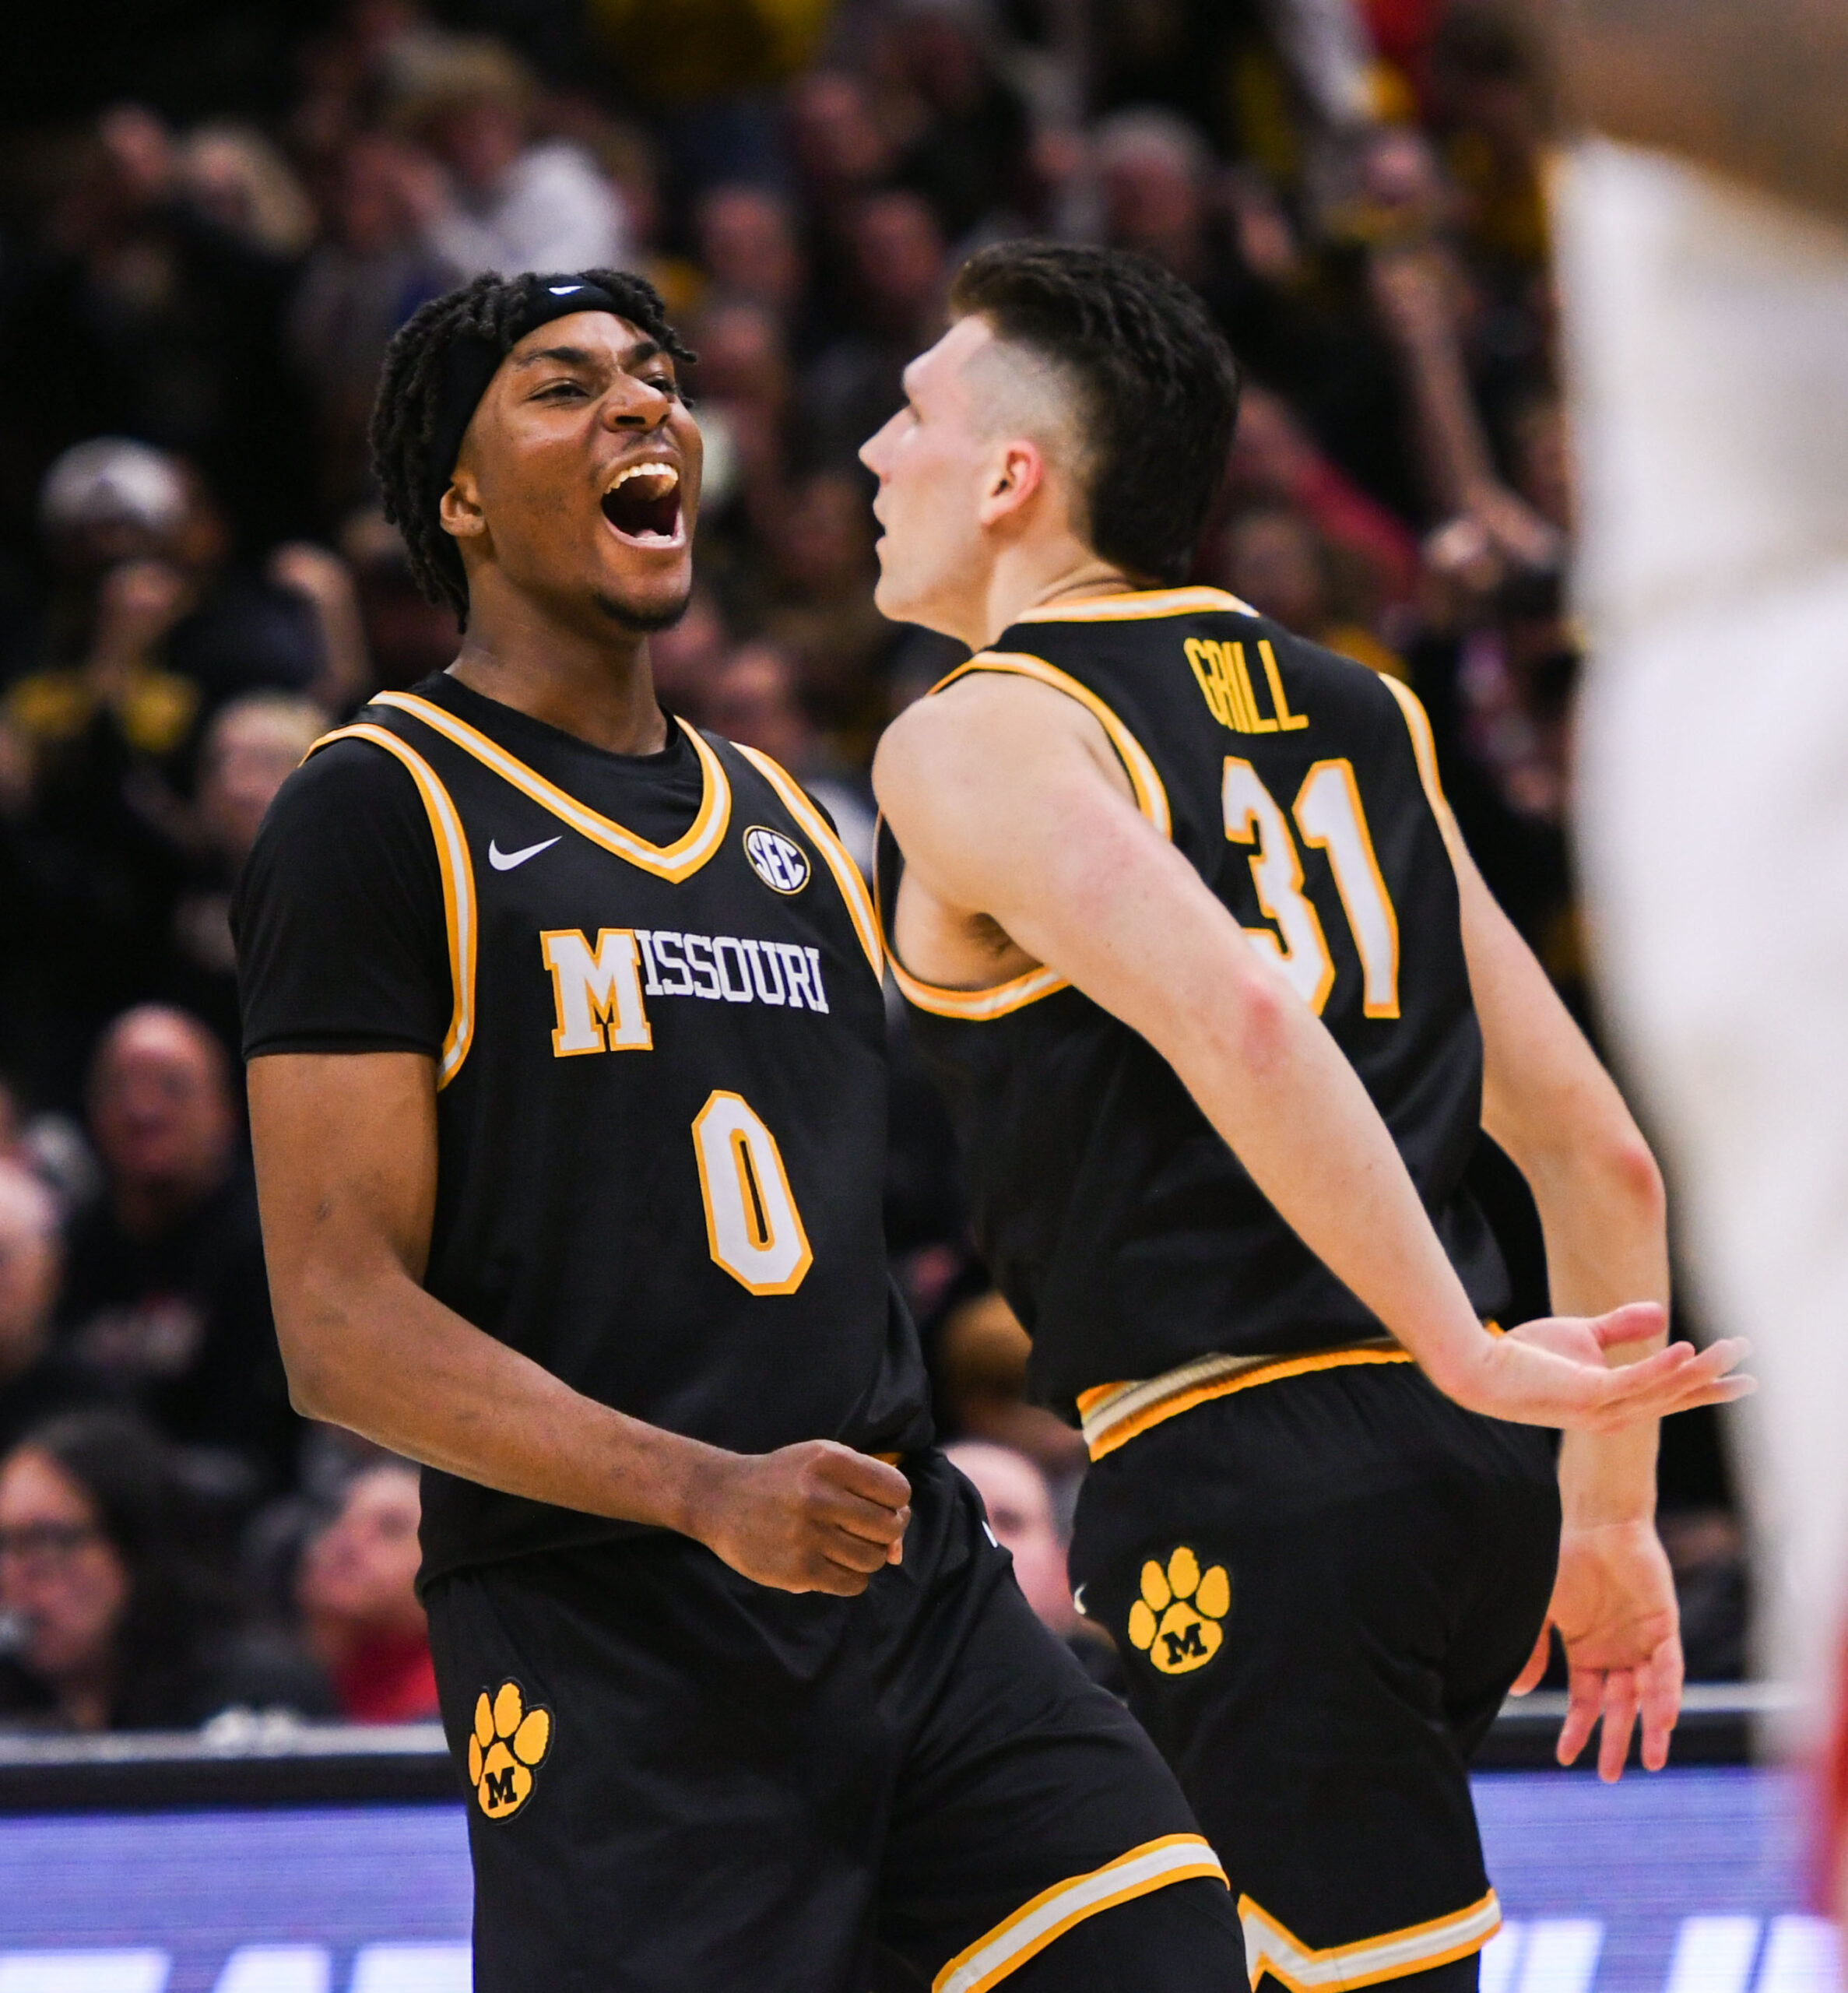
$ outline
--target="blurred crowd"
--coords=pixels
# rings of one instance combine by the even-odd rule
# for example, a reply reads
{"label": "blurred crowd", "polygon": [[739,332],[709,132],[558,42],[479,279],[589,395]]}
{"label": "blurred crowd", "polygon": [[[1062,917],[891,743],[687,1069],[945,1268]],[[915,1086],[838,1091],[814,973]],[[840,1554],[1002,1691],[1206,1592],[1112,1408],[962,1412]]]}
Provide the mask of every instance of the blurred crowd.
{"label": "blurred crowd", "polygon": [[[240,10],[199,0],[197,62],[149,46],[143,88],[0,132],[0,1724],[189,1727],[236,1707],[379,1721],[429,1715],[434,1695],[415,1594],[416,1481],[406,1465],[293,1415],[271,1323],[241,1107],[228,895],[270,797],[311,741],[381,687],[409,685],[452,656],[454,623],[420,598],[369,483],[364,429],[385,344],[418,304],[477,271],[634,267],[654,279],[701,358],[687,374],[707,446],[694,599],[652,652],[668,706],[781,760],[823,797],[863,860],[873,835],[868,761],[881,726],[961,655],[876,613],[870,494],[855,452],[897,404],[901,366],[937,333],[949,273],[982,242],[1034,232],[1137,249],[1195,284],[1224,326],[1247,376],[1242,427],[1195,575],[1417,690],[1432,712],[1449,794],[1491,887],[1589,1023],[1565,812],[1578,650],[1561,588],[1573,527],[1540,178],[1538,86],[1523,42],[1498,0],[338,0]],[[1063,1583],[1061,1531],[1084,1461],[1075,1434],[1024,1400],[1024,1336],[969,1249],[949,1134],[896,1018],[888,1230],[896,1267],[926,1332],[940,1409],[1041,1613],[1082,1646]],[[1678,1421],[1664,1450],[1664,1510],[1697,1676],[1739,1672],[1745,1608],[1737,1534],[1711,1421]],[[1477,1172],[1529,1313],[1544,1301],[1537,1227],[1512,1169],[1485,1144]]]}

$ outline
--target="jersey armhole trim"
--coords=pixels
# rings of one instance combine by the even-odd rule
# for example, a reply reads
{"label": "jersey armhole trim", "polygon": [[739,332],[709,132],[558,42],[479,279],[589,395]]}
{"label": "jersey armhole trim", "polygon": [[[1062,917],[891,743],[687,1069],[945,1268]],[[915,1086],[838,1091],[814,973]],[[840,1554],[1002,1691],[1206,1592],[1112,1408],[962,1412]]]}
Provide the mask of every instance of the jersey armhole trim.
{"label": "jersey armhole trim", "polygon": [[1093,1872],[1058,1882],[1040,1893],[947,1963],[933,1982],[932,1993],[987,1993],[1081,1921],[1172,1883],[1203,1877],[1228,1886],[1223,1866],[1207,1842],[1198,1834],[1179,1833],[1145,1843]]}
{"label": "jersey armhole trim", "polygon": [[[1070,986],[1065,979],[1044,966],[988,989],[963,992],[921,982],[906,970],[897,955],[876,863],[873,898],[885,947],[886,961],[902,996],[914,1007],[931,1014],[968,1021],[988,1021]],[[875,850],[885,826],[882,814],[876,821]]]}
{"label": "jersey armhole trim", "polygon": [[1385,673],[1379,673],[1379,680],[1399,705],[1407,729],[1424,792],[1448,848],[1453,851],[1460,835],[1441,783],[1432,727],[1423,704],[1410,688]]}
{"label": "jersey armhole trim", "polygon": [[[1080,703],[1100,722],[1130,780],[1139,810],[1163,837],[1172,841],[1172,817],[1166,792],[1151,759],[1127,726],[1098,694],[1045,660],[1028,653],[984,652],[955,669],[929,689],[934,694],[971,673],[983,672],[1017,675],[1036,680]],[[924,982],[903,968],[887,933],[887,956],[901,995],[915,1007],[930,1014],[965,1021],[985,1022],[1001,1018],[1070,986],[1069,980],[1045,965],[985,989],[961,991]],[[1105,602],[1143,598],[1104,598]]]}
{"label": "jersey armhole trim", "polygon": [[771,785],[791,814],[815,843],[837,883],[856,934],[876,978],[883,978],[884,956],[880,926],[870,895],[853,859],[795,780],[767,754],[739,743],[731,743]]}
{"label": "jersey armhole trim", "polygon": [[1168,842],[1172,840],[1172,814],[1165,789],[1152,760],[1130,729],[1103,699],[1082,683],[1042,659],[1029,653],[984,652],[969,659],[930,688],[933,694],[970,673],[984,672],[1022,676],[1038,680],[1083,705],[1101,724],[1130,782],[1140,812]]}
{"label": "jersey armhole trim", "polygon": [[477,919],[472,860],[458,813],[441,779],[416,750],[385,729],[362,721],[332,732],[313,743],[309,754],[343,738],[363,740],[382,748],[397,758],[413,777],[430,824],[442,882],[446,935],[453,993],[452,1015],[437,1062],[437,1087],[439,1091],[454,1079],[468,1056],[474,1032]]}
{"label": "jersey armhole trim", "polygon": [[479,730],[431,701],[409,693],[385,692],[376,695],[371,704],[393,706],[422,722],[480,761],[571,828],[617,857],[673,883],[680,883],[701,868],[720,848],[730,818],[730,786],[718,757],[694,728],[678,720],[697,753],[704,779],[702,800],[693,824],[682,837],[669,845],[657,846],[581,803],[543,777]]}

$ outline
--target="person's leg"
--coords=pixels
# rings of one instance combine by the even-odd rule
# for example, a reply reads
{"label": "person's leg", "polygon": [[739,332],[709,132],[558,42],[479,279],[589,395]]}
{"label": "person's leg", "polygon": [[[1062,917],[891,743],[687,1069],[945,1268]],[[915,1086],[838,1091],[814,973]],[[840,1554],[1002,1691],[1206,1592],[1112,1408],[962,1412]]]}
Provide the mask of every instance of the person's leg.
{"label": "person's leg", "polygon": [[[1227,1868],[1252,1966],[1297,1984],[1319,1984],[1333,1966],[1373,1981],[1412,1975],[1479,1946],[1495,1931],[1499,1913],[1484,1868],[1446,1664],[1456,1629],[1482,1608],[1481,1518],[1494,1505],[1530,1510],[1535,1531],[1557,1526],[1549,1464],[1522,1434],[1509,1450],[1491,1427],[1488,1464],[1474,1457],[1475,1428],[1408,1366],[1331,1370],[1260,1387],[1195,1409],[1139,1437],[1095,1466],[1082,1495],[1073,1564],[1088,1612],[1109,1629],[1125,1654],[1133,1708],[1162,1749]],[[1547,1592],[1544,1580],[1521,1629],[1529,1647]]]}
{"label": "person's leg", "polygon": [[880,1939],[938,1993],[982,1993],[1005,1983],[1070,1993],[1242,1993],[1245,1983],[1238,1921],[1217,1860],[1201,1836],[1172,1777],[1132,1718],[1031,1615],[1000,1552],[985,1538],[974,1490],[936,1460],[914,1472],[914,1519],[921,1559],[934,1542],[940,1560],[926,1609],[906,1626],[884,1707],[904,1742],[880,1887]]}
{"label": "person's leg", "polygon": [[880,1744],[785,1662],[797,1640],[825,1654],[837,1646],[846,1601],[806,1601],[749,1588],[685,1540],[657,1538],[515,1560],[439,1580],[427,1600],[444,1724],[464,1781],[476,1887],[473,1987],[483,1993],[700,1993],[747,1984],[756,1993],[865,1993],[870,1976],[872,1861],[888,1772]]}

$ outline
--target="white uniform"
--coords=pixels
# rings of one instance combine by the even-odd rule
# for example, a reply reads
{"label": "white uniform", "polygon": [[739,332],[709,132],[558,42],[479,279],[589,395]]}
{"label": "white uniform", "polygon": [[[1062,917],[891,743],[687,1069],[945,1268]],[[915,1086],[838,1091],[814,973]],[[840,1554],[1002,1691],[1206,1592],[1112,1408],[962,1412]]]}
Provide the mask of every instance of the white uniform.
{"label": "white uniform", "polygon": [[1761,1666],[1822,1695],[1848,1590],[1848,233],[1666,156],[1598,141],[1577,148],[1558,178],[1556,213],[1583,495],[1579,594],[1593,645],[1579,739],[1579,835],[1598,958],[1625,1073],[1639,1083],[1678,1197],[1681,1236],[1713,1326],[1752,1337],[1761,1394],[1730,1421],[1760,1540]]}

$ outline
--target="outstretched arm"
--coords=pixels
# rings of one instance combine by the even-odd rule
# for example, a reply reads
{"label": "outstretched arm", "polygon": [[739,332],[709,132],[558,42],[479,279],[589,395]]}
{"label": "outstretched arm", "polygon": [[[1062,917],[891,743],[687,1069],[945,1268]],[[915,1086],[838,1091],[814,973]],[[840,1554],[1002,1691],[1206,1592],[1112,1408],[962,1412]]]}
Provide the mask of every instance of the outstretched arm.
{"label": "outstretched arm", "polygon": [[441,1304],[421,1286],[436,1197],[437,1158],[434,1064],[418,1053],[261,1056],[248,1068],[251,1116],[265,1250],[279,1341],[297,1410],[346,1426],[409,1457],[497,1489],[592,1514],[656,1525],[696,1537],[749,1578],[785,1590],[859,1594],[874,1570],[897,1559],[908,1513],[908,1485],[895,1468],[829,1441],[813,1441],[760,1457],[740,1456],[650,1425],[590,1399]]}
{"label": "outstretched arm", "polygon": [[1498,1339],[1484,1331],[1436,1236],[1393,1142],[1357,1076],[1336,1045],[1182,856],[1138,814],[1107,740],[1090,715],[1059,693],[1026,680],[980,673],[908,710],[883,740],[874,774],[880,803],[908,859],[896,941],[906,956],[908,896],[945,921],[985,916],[1031,958],[1050,966],[1146,1038],[1170,1064],[1285,1221],[1407,1348],[1441,1390],[1471,1409],[1527,1422],[1605,1430],[1691,1404],[1721,1401],[1748,1387],[1723,1375],[1740,1352],[1733,1346],[1696,1355],[1684,1345],[1617,1372],[1602,1364],[1602,1344],[1658,1333],[1661,1311],[1652,1304],[1603,1325],[1563,1323]]}
{"label": "outstretched arm", "polygon": [[[1573,1313],[1596,1313],[1639,1296],[1667,1303],[1669,1280],[1664,1198],[1659,1170],[1621,1096],[1449,825],[1471,982],[1484,1041],[1484,1126],[1520,1169],[1534,1194],[1543,1228],[1553,1306]],[[1608,1780],[1620,1776],[1639,1709],[1643,1721],[1643,1763],[1653,1770],[1665,1764],[1682,1687],[1678,1612],[1671,1573],[1655,1527],[1657,1425],[1647,1421],[1612,1434],[1568,1433],[1559,1457],[1563,1519],[1560,1567],[1548,1622],[1561,1631],[1570,1668],[1570,1707],[1558,1748],[1562,1763],[1574,1761],[1602,1714],[1600,1771]],[[1549,1637],[1545,1628],[1516,1689],[1531,1688],[1544,1671]],[[1659,1337],[1612,1351],[1614,1362],[1634,1362],[1660,1344]]]}
{"label": "outstretched arm", "polygon": [[1832,0],[1522,0],[1546,42],[1568,116],[1634,143],[1675,151],[1837,220],[1848,220],[1848,101],[1841,84],[1848,71],[1848,11]]}

